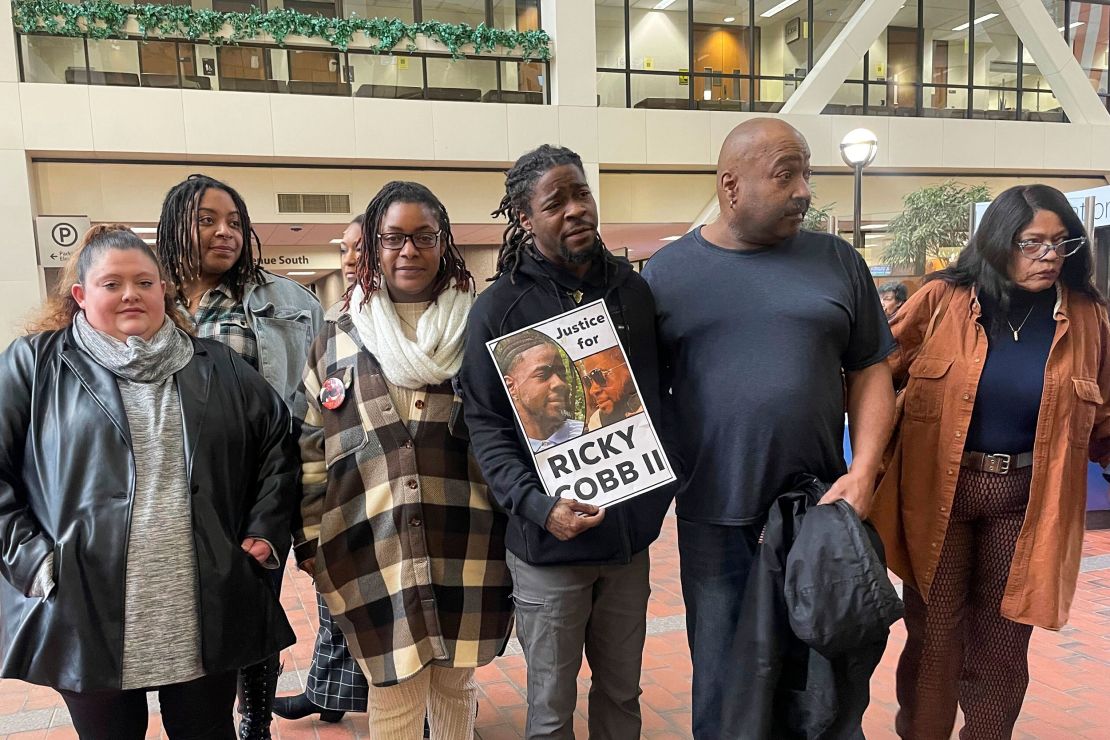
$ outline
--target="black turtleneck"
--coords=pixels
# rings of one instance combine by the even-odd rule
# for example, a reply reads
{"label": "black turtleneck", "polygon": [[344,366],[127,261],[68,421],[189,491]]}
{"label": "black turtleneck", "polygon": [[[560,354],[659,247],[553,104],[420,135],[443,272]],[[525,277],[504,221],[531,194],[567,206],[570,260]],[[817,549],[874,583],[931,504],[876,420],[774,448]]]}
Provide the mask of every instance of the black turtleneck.
{"label": "black turtleneck", "polygon": [[[1010,310],[1006,316],[1000,316],[998,302],[981,292],[979,299],[982,312],[980,323],[988,333],[988,351],[978,389],[974,409],[967,436],[966,450],[990,453],[1022,453],[1033,449],[1040,404],[1043,392],[1045,368],[1056,325],[1054,314],[1057,292],[1052,288],[1036,293],[1031,293],[1017,289],[1012,292]],[[1020,327],[1019,340],[1015,342],[1012,328]]]}

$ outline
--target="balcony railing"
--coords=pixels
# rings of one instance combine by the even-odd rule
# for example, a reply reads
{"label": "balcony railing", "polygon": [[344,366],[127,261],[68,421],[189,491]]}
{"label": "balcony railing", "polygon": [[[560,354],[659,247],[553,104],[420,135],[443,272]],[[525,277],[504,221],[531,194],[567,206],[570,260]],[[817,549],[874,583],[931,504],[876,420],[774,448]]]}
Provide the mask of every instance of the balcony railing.
{"label": "balcony railing", "polygon": [[[541,32],[509,32],[430,22],[408,25],[395,20],[382,27],[391,36],[381,40],[358,30],[341,39],[293,33],[276,38],[266,32],[243,33],[243,22],[225,24],[219,31],[194,38],[195,29],[170,24],[144,29],[133,14],[107,34],[102,20],[85,19],[48,24],[41,20],[29,29],[16,22],[21,80],[27,82],[240,91],[358,97],[533,104],[549,103],[549,66],[546,35]],[[293,24],[294,31],[313,27]]]}

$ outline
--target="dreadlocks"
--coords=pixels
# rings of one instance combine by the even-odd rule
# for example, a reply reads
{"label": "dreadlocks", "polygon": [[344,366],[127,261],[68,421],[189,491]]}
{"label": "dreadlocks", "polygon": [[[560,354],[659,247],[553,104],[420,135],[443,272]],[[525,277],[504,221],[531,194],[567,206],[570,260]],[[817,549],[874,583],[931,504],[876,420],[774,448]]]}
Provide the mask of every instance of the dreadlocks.
{"label": "dreadlocks", "polygon": [[[380,190],[369,203],[363,216],[363,246],[356,267],[356,285],[361,286],[364,306],[374,292],[380,289],[383,277],[380,256],[380,245],[377,235],[386,212],[394,203],[416,203],[428,208],[437,224],[445,244],[439,270],[432,286],[433,300],[445,291],[454,280],[456,290],[467,291],[472,290],[472,277],[453,238],[448,212],[440,200],[426,187],[420,183],[403,181],[391,181]],[[344,310],[349,309],[354,285],[345,292]]]}
{"label": "dreadlocks", "polygon": [[238,211],[243,239],[243,247],[239,258],[224,276],[223,282],[231,288],[237,300],[242,300],[246,286],[250,283],[260,283],[262,279],[261,258],[261,243],[252,228],[245,203],[240,195],[231,186],[202,174],[193,174],[170,190],[165,197],[157,229],[156,243],[159,257],[166,273],[182,298],[185,286],[201,275],[200,232],[198,209],[205,192],[211,188],[222,190],[229,195]]}
{"label": "dreadlocks", "polygon": [[491,215],[496,218],[505,215],[508,219],[508,225],[503,234],[503,242],[498,254],[495,273],[490,280],[494,280],[507,272],[513,280],[520,263],[522,250],[532,244],[532,236],[520,223],[520,213],[530,215],[529,202],[536,184],[548,171],[558,166],[572,165],[584,171],[581,157],[570,149],[545,144],[521,156],[506,174],[505,194],[498,207]]}

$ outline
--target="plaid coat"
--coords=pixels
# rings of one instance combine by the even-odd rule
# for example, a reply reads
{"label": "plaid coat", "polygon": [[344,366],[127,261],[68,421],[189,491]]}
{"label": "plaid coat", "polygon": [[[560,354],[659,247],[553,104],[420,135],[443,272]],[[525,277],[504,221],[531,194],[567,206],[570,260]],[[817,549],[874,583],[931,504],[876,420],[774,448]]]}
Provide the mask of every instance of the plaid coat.
{"label": "plaid coat", "polygon": [[[303,469],[302,524],[295,534],[297,562],[314,556],[316,584],[364,674],[376,686],[394,685],[418,673],[424,666],[475,667],[488,663],[502,651],[512,626],[511,581],[504,559],[505,514],[494,508],[466,440],[452,434],[456,421],[462,427],[461,403],[448,382],[416,392],[407,426],[398,415],[378,362],[362,345],[349,314],[341,312],[329,317],[310,350],[301,390],[307,408],[300,439]],[[345,389],[344,401],[334,411],[322,407],[319,392],[327,378],[339,378]]]}

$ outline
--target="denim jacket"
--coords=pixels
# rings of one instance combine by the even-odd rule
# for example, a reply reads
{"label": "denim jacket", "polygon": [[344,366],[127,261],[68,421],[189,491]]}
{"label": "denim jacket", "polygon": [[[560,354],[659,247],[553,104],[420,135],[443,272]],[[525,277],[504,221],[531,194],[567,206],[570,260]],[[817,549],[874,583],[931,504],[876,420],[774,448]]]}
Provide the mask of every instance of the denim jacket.
{"label": "denim jacket", "polygon": [[310,345],[323,326],[323,311],[315,295],[293,280],[266,272],[261,284],[250,283],[245,289],[243,300],[248,324],[256,336],[259,356],[259,371],[270,385],[276,390],[296,418],[303,418],[306,409],[295,406],[296,391],[301,381]]}

